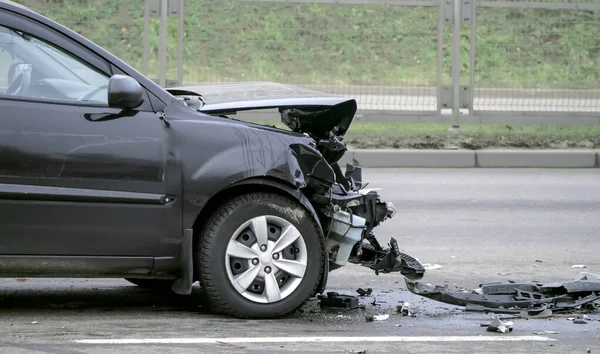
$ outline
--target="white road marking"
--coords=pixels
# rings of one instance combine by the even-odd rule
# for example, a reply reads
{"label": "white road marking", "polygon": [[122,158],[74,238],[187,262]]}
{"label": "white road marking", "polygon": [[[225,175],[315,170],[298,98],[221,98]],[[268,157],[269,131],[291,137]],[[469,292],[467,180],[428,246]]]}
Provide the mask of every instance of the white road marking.
{"label": "white road marking", "polygon": [[133,338],[129,339],[92,339],[72,340],[72,342],[83,344],[206,344],[229,343],[298,343],[319,342],[323,343],[340,342],[512,342],[535,341],[555,341],[557,340],[544,336],[515,336],[507,335],[505,336],[391,336],[369,337],[250,337],[212,338],[157,338],[137,339]]}

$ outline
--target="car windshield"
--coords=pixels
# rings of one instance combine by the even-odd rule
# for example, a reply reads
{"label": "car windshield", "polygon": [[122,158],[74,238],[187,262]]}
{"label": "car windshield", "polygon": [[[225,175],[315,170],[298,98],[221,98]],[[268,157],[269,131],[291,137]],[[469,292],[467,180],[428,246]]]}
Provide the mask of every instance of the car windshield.
{"label": "car windshield", "polygon": [[107,87],[109,77],[93,69],[84,62],[55,46],[39,39],[19,31],[0,26],[0,93],[25,97],[85,101],[91,101],[107,103]]}

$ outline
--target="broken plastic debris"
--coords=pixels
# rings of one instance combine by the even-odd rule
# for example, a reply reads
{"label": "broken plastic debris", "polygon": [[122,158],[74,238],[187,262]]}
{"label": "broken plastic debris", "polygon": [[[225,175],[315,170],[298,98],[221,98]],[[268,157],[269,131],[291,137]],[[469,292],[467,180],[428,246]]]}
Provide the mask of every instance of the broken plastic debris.
{"label": "broken plastic debris", "polygon": [[498,274],[498,275],[503,276],[509,275],[512,273],[505,272],[501,272],[499,273]]}
{"label": "broken plastic debris", "polygon": [[572,268],[587,268],[587,266],[582,264],[575,264],[577,265],[573,265]]}
{"label": "broken plastic debris", "polygon": [[572,322],[575,324],[587,324],[588,322],[582,319],[577,319]]}
{"label": "broken plastic debris", "polygon": [[372,293],[372,288],[367,288],[366,290],[361,288],[359,288],[355,291],[361,296],[370,296]]}
{"label": "broken plastic debris", "polygon": [[416,317],[416,314],[412,312],[411,311],[410,307],[410,303],[406,302],[402,302],[400,306],[399,304],[396,308],[397,308],[397,312],[403,315],[403,316]]}
{"label": "broken plastic debris", "polygon": [[38,321],[33,321],[30,323],[34,324],[38,324]]}
{"label": "broken plastic debris", "polygon": [[487,331],[492,332],[498,332],[503,333],[512,332],[513,329],[512,326],[513,325],[512,321],[504,322],[500,321],[500,319],[496,316],[487,328]]}
{"label": "broken plastic debris", "polygon": [[434,264],[424,263],[422,265],[425,270],[434,270],[443,268],[444,267],[438,264]]}
{"label": "broken plastic debris", "polygon": [[490,308],[513,308],[528,309],[545,306],[555,312],[580,310],[588,304],[600,299],[600,281],[582,280],[559,283],[541,283],[537,282],[525,283],[503,283],[499,282],[480,285],[481,291],[450,291],[447,285],[442,286],[405,279],[407,289],[412,293],[438,301],[458,306],[477,305]]}
{"label": "broken plastic debris", "polygon": [[534,332],[532,333],[538,335],[553,334],[560,334],[560,332],[558,331],[544,330],[546,331]]}
{"label": "broken plastic debris", "polygon": [[320,308],[329,307],[334,307],[339,308],[352,309],[360,307],[360,305],[357,297],[348,295],[341,295],[335,292],[328,292],[327,296],[319,295],[317,296],[320,301]]}
{"label": "broken plastic debris", "polygon": [[389,314],[377,314],[379,315],[374,315],[373,318],[376,321],[384,321],[388,319],[389,318]]}

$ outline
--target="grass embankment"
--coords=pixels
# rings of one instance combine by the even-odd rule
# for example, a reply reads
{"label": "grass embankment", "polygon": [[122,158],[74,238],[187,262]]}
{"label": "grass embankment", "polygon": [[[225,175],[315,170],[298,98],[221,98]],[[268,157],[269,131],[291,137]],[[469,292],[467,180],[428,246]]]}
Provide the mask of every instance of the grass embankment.
{"label": "grass embankment", "polygon": [[[185,2],[184,81],[209,82],[263,80],[295,84],[304,83],[375,85],[433,85],[436,77],[438,16],[436,8],[398,6],[241,2],[229,0],[194,0]],[[600,79],[600,11],[528,9],[477,8],[476,87],[547,88],[599,88]],[[458,148],[514,147],[523,148],[599,148],[600,126],[541,126],[463,125],[459,134],[449,133],[447,124],[416,124],[355,122],[345,138],[350,146],[362,148]],[[142,65],[143,1],[138,0],[16,0],[81,33],[139,69]],[[176,78],[177,20],[169,18],[168,78]],[[150,23],[150,77],[156,77],[159,20],[153,17]],[[449,82],[451,26],[445,26],[443,81]],[[469,28],[464,29],[461,40],[461,60],[464,72],[468,73],[469,55]]]}
{"label": "grass embankment", "polygon": [[[437,7],[250,2],[237,2],[230,0],[194,0],[185,2],[184,81],[206,82],[264,80],[291,83],[356,84],[365,85],[432,85],[436,80],[438,11]],[[600,11],[528,9],[477,8],[476,87],[581,88],[598,88],[600,74]],[[139,69],[142,65],[143,0],[16,0],[83,34]],[[169,17],[168,78],[176,79],[177,31],[177,18]],[[156,77],[159,20],[153,17],[150,23],[150,76]],[[451,26],[446,26],[444,46],[444,80],[449,83]],[[470,29],[466,27],[462,34],[461,56],[464,72],[468,74]]]}
{"label": "grass embankment", "polygon": [[[402,123],[380,122],[353,122],[344,139],[351,148],[398,148],[421,149],[472,149],[495,148],[557,149],[578,148],[586,149],[600,148],[600,125],[576,126],[548,125],[499,125],[467,124],[461,125],[460,131],[456,133],[448,132],[449,124],[437,123]],[[285,128],[282,123],[278,123],[274,126]],[[273,126],[273,122],[259,122]]]}

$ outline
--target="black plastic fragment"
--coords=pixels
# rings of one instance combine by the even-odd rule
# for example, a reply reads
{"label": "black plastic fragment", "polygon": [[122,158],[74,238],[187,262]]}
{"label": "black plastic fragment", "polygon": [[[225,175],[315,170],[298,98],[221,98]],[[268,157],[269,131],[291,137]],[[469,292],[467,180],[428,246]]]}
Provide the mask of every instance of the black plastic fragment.
{"label": "black plastic fragment", "polygon": [[361,288],[359,288],[355,291],[361,296],[371,296],[373,289],[371,288],[367,288],[366,290]]}
{"label": "black plastic fragment", "polygon": [[359,303],[358,297],[354,296],[346,295],[341,295],[335,292],[328,292],[327,296],[319,295],[317,296],[320,301],[320,307],[323,308],[327,307],[332,308],[339,308],[352,309],[361,307]]}

